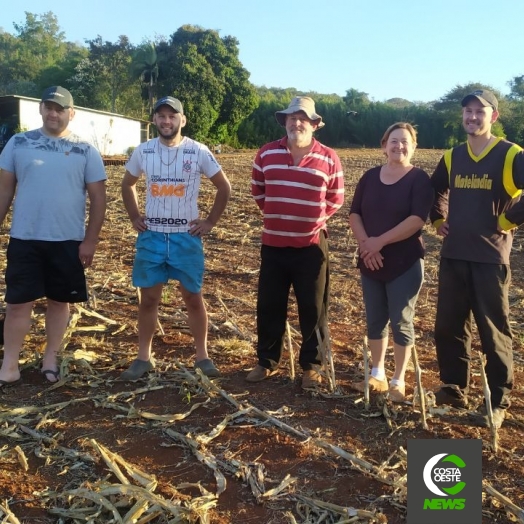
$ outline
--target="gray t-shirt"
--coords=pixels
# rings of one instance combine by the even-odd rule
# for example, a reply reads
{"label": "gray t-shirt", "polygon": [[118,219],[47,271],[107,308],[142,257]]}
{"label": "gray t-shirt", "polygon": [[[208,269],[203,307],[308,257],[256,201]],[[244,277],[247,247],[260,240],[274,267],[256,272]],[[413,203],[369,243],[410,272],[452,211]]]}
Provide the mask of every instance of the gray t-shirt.
{"label": "gray t-shirt", "polygon": [[17,182],[10,236],[22,240],[42,240],[46,241],[83,240],[85,233],[86,203],[86,184],[97,182],[107,178],[101,156],[94,146],[74,134],[58,138],[45,135],[38,129],[14,135],[8,142],[0,155],[0,168],[15,174]]}

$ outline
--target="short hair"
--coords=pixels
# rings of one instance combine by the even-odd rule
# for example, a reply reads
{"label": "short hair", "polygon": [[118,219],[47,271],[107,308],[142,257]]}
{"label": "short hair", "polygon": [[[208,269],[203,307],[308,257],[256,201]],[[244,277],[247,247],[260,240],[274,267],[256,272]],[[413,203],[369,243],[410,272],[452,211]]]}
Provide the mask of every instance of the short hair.
{"label": "short hair", "polygon": [[407,130],[409,134],[410,134],[414,144],[417,144],[417,132],[415,128],[411,124],[404,122],[397,122],[388,127],[385,132],[382,138],[380,143],[383,148],[386,144],[392,132],[398,129],[403,129]]}

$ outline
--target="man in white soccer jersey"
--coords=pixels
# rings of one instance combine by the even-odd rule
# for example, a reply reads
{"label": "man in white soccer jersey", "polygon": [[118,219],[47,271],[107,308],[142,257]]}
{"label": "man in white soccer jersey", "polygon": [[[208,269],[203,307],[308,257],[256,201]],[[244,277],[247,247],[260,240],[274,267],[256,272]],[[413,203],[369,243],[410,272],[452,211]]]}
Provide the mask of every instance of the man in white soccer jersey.
{"label": "man in white soccer jersey", "polygon": [[[201,291],[204,271],[204,259],[202,236],[210,232],[217,223],[227,204],[231,190],[229,181],[209,149],[204,145],[180,134],[187,121],[182,104],[178,99],[168,96],[158,100],[154,107],[153,121],[160,136],[139,145],[134,151],[126,166],[126,171],[122,183],[122,198],[132,224],[138,235],[132,277],[134,286],[141,288],[138,321],[139,344],[137,357],[120,378],[127,381],[137,380],[155,367],[151,356],[152,342],[157,324],[158,309],[164,284],[173,279],[178,281],[184,303],[187,309],[189,328],[194,338],[196,349],[195,367],[210,377],[217,377],[220,373],[208,355],[207,348],[208,319]],[[200,219],[197,203],[200,183],[202,174],[210,179],[216,188],[214,203],[207,217]],[[146,179],[145,215],[140,212],[137,198],[136,183],[143,173]]]}

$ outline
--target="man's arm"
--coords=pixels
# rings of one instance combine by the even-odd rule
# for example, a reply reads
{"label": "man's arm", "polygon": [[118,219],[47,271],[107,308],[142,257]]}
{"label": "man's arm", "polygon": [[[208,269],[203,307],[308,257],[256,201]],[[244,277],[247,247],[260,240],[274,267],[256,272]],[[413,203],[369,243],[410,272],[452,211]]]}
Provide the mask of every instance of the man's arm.
{"label": "man's arm", "polygon": [[[498,218],[498,228],[499,232],[504,233],[514,229],[524,223],[524,199],[521,194],[518,201],[512,207],[501,214]],[[512,166],[513,182],[516,189],[524,190],[524,151],[520,150],[515,156]]]}
{"label": "man's arm", "polygon": [[126,170],[121,186],[121,192],[124,205],[134,229],[138,232],[142,232],[147,230],[147,226],[145,220],[145,216],[140,214],[136,189],[136,185],[139,177],[134,176],[128,171]]}
{"label": "man's arm", "polygon": [[442,157],[431,178],[431,182],[434,192],[434,203],[429,213],[430,220],[437,233],[442,236],[446,236],[448,232],[448,225],[447,221],[448,209],[449,185],[449,174],[445,162],[444,157]]}
{"label": "man's arm", "polygon": [[92,263],[99,237],[100,232],[104,221],[106,208],[106,191],[105,180],[99,181],[87,184],[86,187],[89,198],[89,209],[88,222],[86,227],[86,231],[84,239],[79,248],[79,257],[84,267],[89,267]]}
{"label": "man's arm", "polygon": [[252,167],[251,192],[254,199],[260,210],[264,211],[265,195],[265,181],[264,174],[260,165],[261,160],[260,151],[257,154]]}
{"label": "man's arm", "polygon": [[332,216],[337,211],[341,208],[344,202],[344,180],[342,167],[338,155],[336,155],[334,164],[335,172],[330,175],[330,179],[326,194],[326,201],[327,205],[326,209],[326,213],[328,217]]}
{"label": "man's arm", "polygon": [[16,177],[14,173],[6,170],[0,169],[0,225],[3,223],[14,198],[16,187]]}
{"label": "man's arm", "polygon": [[231,194],[231,186],[229,181],[221,169],[210,178],[211,181],[217,189],[213,205],[206,219],[198,219],[191,221],[189,233],[195,236],[200,236],[209,233],[219,220],[225,209]]}

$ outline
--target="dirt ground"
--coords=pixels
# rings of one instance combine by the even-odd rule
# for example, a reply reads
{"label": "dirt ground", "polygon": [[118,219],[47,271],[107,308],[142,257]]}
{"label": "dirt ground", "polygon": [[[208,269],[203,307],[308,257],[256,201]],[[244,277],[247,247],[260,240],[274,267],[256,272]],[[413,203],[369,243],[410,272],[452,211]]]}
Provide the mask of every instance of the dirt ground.
{"label": "dirt ground", "polygon": [[[511,297],[516,377],[512,409],[499,433],[496,453],[489,430],[475,426],[470,411],[429,409],[424,430],[418,404],[395,405],[383,397],[372,397],[369,407],[348,385],[363,376],[364,315],[358,273],[355,267],[355,243],[348,231],[348,211],[355,183],[364,170],[383,161],[379,150],[339,150],[346,176],[346,205],[330,222],[331,279],[330,332],[336,384],[313,392],[300,389],[300,368],[285,355],[279,373],[258,385],[245,382],[246,373],[255,365],[255,311],[261,227],[260,215],[250,196],[250,167],[255,152],[234,152],[218,156],[233,185],[232,199],[223,219],[205,241],[207,261],[204,292],[210,322],[209,351],[223,375],[212,383],[193,372],[193,346],[177,286],[165,288],[154,350],[157,367],[148,377],[133,384],[116,381],[135,356],[137,341],[137,294],[130,282],[135,236],[124,213],[118,190],[124,167],[109,166],[109,210],[94,267],[88,270],[91,302],[71,309],[72,315],[62,354],[62,381],[51,386],[39,372],[44,340],[44,303],[36,305],[32,330],[21,355],[23,384],[0,390],[0,522],[46,523],[179,522],[251,524],[376,522],[398,524],[406,521],[406,452],[408,439],[483,439],[483,524],[521,522],[493,494],[492,487],[507,497],[518,509],[524,507],[524,366],[522,233],[517,233],[512,260],[513,278]],[[424,235],[427,243],[426,280],[419,299],[416,321],[417,349],[427,403],[439,383],[433,341],[439,239],[428,229]],[[418,151],[413,162],[431,172],[441,151]],[[290,336],[295,355],[300,341],[295,304],[290,300]],[[475,358],[472,397],[478,404],[483,400],[479,358]],[[203,181],[201,210],[209,209],[213,197],[212,184]],[[411,368],[407,376],[409,400],[413,401],[415,374]],[[3,254],[8,238],[5,228],[0,239]],[[388,353],[387,370],[392,371],[392,355]]]}

